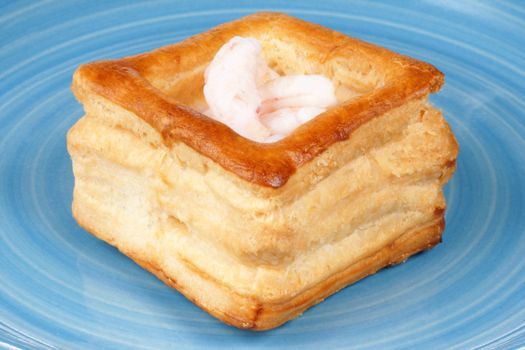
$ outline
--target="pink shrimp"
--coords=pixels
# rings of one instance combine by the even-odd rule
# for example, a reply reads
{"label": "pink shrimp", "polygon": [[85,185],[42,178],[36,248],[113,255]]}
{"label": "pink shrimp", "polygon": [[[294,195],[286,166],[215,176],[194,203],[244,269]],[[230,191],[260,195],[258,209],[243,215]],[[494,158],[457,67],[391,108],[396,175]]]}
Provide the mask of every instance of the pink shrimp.
{"label": "pink shrimp", "polygon": [[220,49],[205,72],[204,96],[210,108],[203,113],[226,124],[239,134],[252,140],[260,142],[275,142],[283,138],[299,126],[315,117],[337,102],[332,81],[321,75],[297,75],[281,76],[269,67],[262,55],[260,45],[256,39],[248,38],[234,37]]}
{"label": "pink shrimp", "polygon": [[[269,128],[274,135],[281,135],[283,137],[290,133],[299,126],[307,122],[325,111],[325,108],[315,107],[291,107],[287,108],[281,108],[269,113],[265,114],[260,117],[263,124]],[[277,140],[276,138],[272,138],[272,142]]]}
{"label": "pink shrimp", "polygon": [[258,58],[261,54],[261,49],[257,40],[249,38],[234,37],[220,49],[213,60],[205,71],[205,77],[204,96],[210,108],[211,116],[229,126],[240,135],[260,142],[272,134],[260,121],[258,117],[258,111],[262,101],[259,95],[256,82],[258,73],[262,76],[263,72],[257,69]]}
{"label": "pink shrimp", "polygon": [[260,113],[265,114],[283,108],[309,107],[326,108],[336,104],[336,99],[333,84],[329,79],[321,75],[289,75],[274,79],[259,88],[259,92],[262,100],[263,100]]}

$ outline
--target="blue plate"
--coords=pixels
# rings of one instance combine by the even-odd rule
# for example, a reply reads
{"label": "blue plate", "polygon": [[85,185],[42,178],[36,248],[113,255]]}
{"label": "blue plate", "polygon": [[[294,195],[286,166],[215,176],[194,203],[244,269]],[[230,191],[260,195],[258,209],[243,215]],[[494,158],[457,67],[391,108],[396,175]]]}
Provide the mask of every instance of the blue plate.
{"label": "blue plate", "polygon": [[[307,348],[350,347],[358,349],[417,348],[519,348],[525,344],[525,6],[517,2],[489,1],[350,2],[346,1],[304,1],[287,4],[279,1],[234,3],[209,1],[159,2],[31,2],[1,2],[0,7],[0,347],[25,349],[140,348]],[[461,147],[457,172],[447,188],[448,210],[444,242],[432,250],[368,278],[340,292],[279,329],[260,333],[236,330],[217,321],[112,248],[83,231],[72,218],[70,209],[73,178],[65,143],[66,132],[83,113],[70,90],[71,74],[79,64],[97,59],[118,57],[145,51],[180,40],[218,24],[262,9],[283,11],[430,62],[446,73],[447,84],[432,102],[442,108],[459,141]]]}

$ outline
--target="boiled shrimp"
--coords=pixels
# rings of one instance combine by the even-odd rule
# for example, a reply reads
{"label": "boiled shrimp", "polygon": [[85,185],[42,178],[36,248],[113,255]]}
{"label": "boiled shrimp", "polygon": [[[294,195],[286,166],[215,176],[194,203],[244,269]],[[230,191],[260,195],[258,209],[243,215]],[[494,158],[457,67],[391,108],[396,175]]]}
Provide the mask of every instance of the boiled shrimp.
{"label": "boiled shrimp", "polygon": [[309,107],[326,108],[333,105],[337,102],[332,82],[327,78],[321,75],[287,75],[272,80],[260,87],[259,92],[262,100],[263,100],[260,112],[262,114],[268,113],[283,108],[288,108]]}
{"label": "boiled shrimp", "polygon": [[266,72],[256,67],[261,51],[259,43],[254,39],[248,38],[234,37],[220,49],[205,71],[205,77],[204,96],[210,108],[211,116],[229,126],[240,135],[260,142],[272,134],[260,121],[258,117],[258,111],[262,102],[257,89],[257,78],[261,79]]}
{"label": "boiled shrimp", "polygon": [[268,66],[262,55],[261,47],[257,39],[234,37],[220,49],[205,72],[204,96],[210,108],[203,113],[224,123],[241,135],[258,142],[275,142],[285,137],[299,126],[325,111],[337,102],[331,81],[322,75],[297,75],[281,76]]}
{"label": "boiled shrimp", "polygon": [[290,108],[281,108],[269,113],[262,115],[261,118],[262,123],[271,130],[273,135],[280,135],[284,136],[289,134],[299,126],[309,121],[326,110],[325,108],[315,107],[294,107]]}

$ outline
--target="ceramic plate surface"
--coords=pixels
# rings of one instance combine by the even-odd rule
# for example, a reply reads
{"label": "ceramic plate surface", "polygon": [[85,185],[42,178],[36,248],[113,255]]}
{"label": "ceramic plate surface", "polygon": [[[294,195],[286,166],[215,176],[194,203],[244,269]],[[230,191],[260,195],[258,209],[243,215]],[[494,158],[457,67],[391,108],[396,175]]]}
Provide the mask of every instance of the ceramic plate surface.
{"label": "ceramic plate surface", "polygon": [[[306,1],[294,2],[249,2],[238,3],[213,1],[139,2],[117,1],[0,1],[0,347],[29,349],[234,348],[333,348],[375,349],[408,348],[513,349],[525,346],[525,12],[524,2],[488,1],[393,1],[381,2]],[[88,234],[75,223],[70,211],[73,177],[65,140],[66,132],[83,113],[70,90],[71,74],[79,64],[97,59],[121,57],[179,41],[219,24],[262,9],[286,12],[432,63],[446,74],[446,87],[431,100],[443,110],[461,145],[457,172],[445,190],[448,202],[447,223],[443,244],[398,266],[384,270],[340,292],[279,329],[261,333],[236,330],[217,321],[114,249]]]}

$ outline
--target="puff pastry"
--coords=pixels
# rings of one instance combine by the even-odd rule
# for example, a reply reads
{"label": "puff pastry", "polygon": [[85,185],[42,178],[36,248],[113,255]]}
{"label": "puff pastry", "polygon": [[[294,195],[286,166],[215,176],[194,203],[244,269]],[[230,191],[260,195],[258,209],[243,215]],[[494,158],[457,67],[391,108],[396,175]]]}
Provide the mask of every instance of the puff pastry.
{"label": "puff pastry", "polygon": [[[236,327],[259,330],[277,327],[340,289],[388,265],[395,264],[440,242],[444,224],[445,203],[441,188],[454,172],[458,146],[442,114],[427,101],[428,94],[438,91],[445,80],[442,73],[430,65],[302,20],[278,13],[258,13],[215,28],[174,45],[136,56],[82,65],[74,74],[72,89],[85,108],[85,115],[69,130],[67,142],[75,177],[73,215],[81,226],[118,249],[217,318]],[[243,138],[224,125],[198,112],[203,106],[203,72],[217,50],[234,35],[258,38],[269,64],[281,74],[324,74],[334,82],[339,103],[278,142],[263,145]]]}

